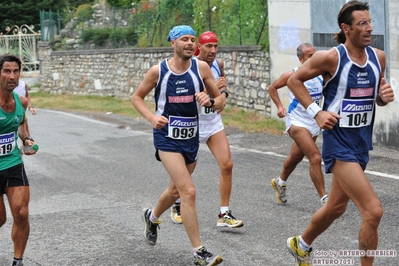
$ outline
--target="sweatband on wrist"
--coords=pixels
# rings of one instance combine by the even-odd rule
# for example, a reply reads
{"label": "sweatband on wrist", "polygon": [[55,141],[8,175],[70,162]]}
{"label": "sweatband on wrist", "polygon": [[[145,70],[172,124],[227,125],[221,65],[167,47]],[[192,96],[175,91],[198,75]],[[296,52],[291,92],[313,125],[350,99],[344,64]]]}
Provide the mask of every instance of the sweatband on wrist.
{"label": "sweatband on wrist", "polygon": [[308,106],[306,110],[308,114],[311,118],[314,118],[317,114],[319,112],[323,110],[319,107],[319,105],[313,102],[314,103],[312,103]]}

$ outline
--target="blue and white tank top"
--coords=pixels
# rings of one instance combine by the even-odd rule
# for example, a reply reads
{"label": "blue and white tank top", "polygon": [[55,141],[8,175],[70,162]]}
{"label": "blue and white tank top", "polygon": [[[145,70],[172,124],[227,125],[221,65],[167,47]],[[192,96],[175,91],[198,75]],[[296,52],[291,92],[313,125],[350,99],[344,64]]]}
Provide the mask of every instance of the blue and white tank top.
{"label": "blue and white tank top", "polygon": [[[314,119],[308,115],[305,108],[301,105],[295,96],[290,89],[289,92],[289,101],[290,103],[288,109],[288,115],[300,121],[304,121],[307,124],[312,124],[316,123]],[[323,81],[322,76],[318,76],[314,78],[309,80],[308,80],[303,83],[307,89],[314,102],[320,105],[322,98],[323,85]],[[295,72],[300,68],[298,66],[292,70]]]}
{"label": "blue and white tank top", "polygon": [[179,140],[193,141],[193,143],[198,143],[198,119],[200,108],[195,98],[195,94],[204,91],[204,84],[200,74],[197,60],[193,59],[190,59],[190,66],[185,72],[178,74],[175,73],[169,68],[167,58],[160,63],[159,72],[159,78],[155,90],[156,115],[162,115],[169,119],[169,123],[162,129],[153,129],[154,135],[158,135],[169,138]]}
{"label": "blue and white tank top", "polygon": [[323,92],[324,98],[324,103],[323,110],[338,113],[342,117],[332,130],[327,130],[323,131],[323,156],[336,153],[343,152],[355,154],[360,153],[367,152],[372,149],[372,134],[375,112],[375,103],[378,92],[381,67],[377,55],[372,47],[365,47],[367,58],[365,65],[360,65],[352,61],[349,56],[345,46],[342,44],[334,48],[339,55],[338,66],[336,71],[329,81],[325,85]]}
{"label": "blue and white tank top", "polygon": [[14,91],[19,95],[26,97],[26,84],[25,82],[20,80],[18,86],[14,88]]}
{"label": "blue and white tank top", "polygon": [[[199,123],[202,124],[211,124],[217,121],[221,120],[221,115],[211,108],[205,107],[201,107],[201,113]],[[214,81],[215,81],[221,76],[221,72],[219,63],[217,59],[215,58],[210,67]]]}

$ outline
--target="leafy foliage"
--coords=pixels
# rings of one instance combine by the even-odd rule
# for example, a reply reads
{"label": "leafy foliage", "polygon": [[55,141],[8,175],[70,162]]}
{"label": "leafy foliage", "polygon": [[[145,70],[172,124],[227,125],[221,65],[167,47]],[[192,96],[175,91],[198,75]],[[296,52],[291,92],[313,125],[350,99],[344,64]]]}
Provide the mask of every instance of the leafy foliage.
{"label": "leafy foliage", "polygon": [[[267,5],[267,0],[183,0],[165,0],[160,2],[159,6],[155,6],[150,10],[145,11],[146,24],[142,23],[140,24],[146,27],[148,37],[147,42],[150,46],[154,44],[153,40],[157,38],[161,40],[161,45],[170,45],[165,42],[167,34],[172,27],[179,24],[186,24],[190,25],[199,33],[210,30],[215,32],[218,36],[220,45],[260,45],[264,48],[268,48],[268,33],[267,20],[268,16]],[[141,14],[137,14],[138,19],[142,22]],[[147,30],[154,30],[153,34]]]}
{"label": "leafy foliage", "polygon": [[[259,45],[264,49],[268,50],[267,0],[160,0],[156,1],[144,0],[140,1],[124,0],[99,0],[109,4],[112,12],[108,11],[106,17],[107,21],[93,22],[97,16],[91,16],[90,9],[86,4],[78,6],[73,16],[79,20],[75,25],[84,42],[90,37],[91,42],[106,44],[115,43],[114,48],[119,47],[123,44],[129,45],[133,44],[142,47],[166,46],[170,45],[166,40],[171,27],[182,24],[191,25],[198,34],[210,30],[215,32],[218,36],[220,45]],[[109,30],[95,32],[92,28],[97,28],[100,24]],[[103,40],[113,26],[113,32],[109,34],[111,39],[107,42]],[[128,31],[131,37],[124,37]],[[82,47],[89,47],[87,44]]]}
{"label": "leafy foliage", "polygon": [[80,20],[89,20],[91,18],[93,11],[91,5],[87,4],[84,4],[77,7],[75,14]]}
{"label": "leafy foliage", "polygon": [[139,3],[146,2],[148,1],[143,0],[139,1],[127,0],[106,0],[106,1],[110,6],[115,7],[130,7],[133,5],[131,4],[135,2]]}
{"label": "leafy foliage", "polygon": [[220,44],[229,44],[233,43],[243,45],[252,45],[256,44],[260,45],[267,46],[267,28],[262,26],[264,21],[267,21],[267,0],[247,0],[243,1],[237,0],[226,0],[222,1],[214,0],[197,0],[194,6],[193,15],[195,19],[194,24],[195,30],[202,32],[208,30],[214,31],[218,35]]}
{"label": "leafy foliage", "polygon": [[23,1],[19,0],[2,0],[0,3],[0,32],[5,33],[6,27],[11,27],[15,25],[20,26],[24,24],[29,25],[34,25],[35,29],[40,29],[40,10],[62,10],[66,7],[67,1],[63,0],[27,0]]}
{"label": "leafy foliage", "polygon": [[95,44],[97,46],[103,46],[107,42],[114,42],[117,44],[114,46],[123,46],[127,44],[131,46],[135,45],[138,41],[138,37],[133,27],[128,27],[126,28],[118,28],[115,30],[112,28],[105,28],[89,29],[84,32],[84,41],[86,42]]}
{"label": "leafy foliage", "polygon": [[84,40],[89,42],[91,41],[96,45],[103,45],[105,41],[109,39],[113,29],[109,28],[101,28],[99,29],[89,29],[85,31],[84,32]]}

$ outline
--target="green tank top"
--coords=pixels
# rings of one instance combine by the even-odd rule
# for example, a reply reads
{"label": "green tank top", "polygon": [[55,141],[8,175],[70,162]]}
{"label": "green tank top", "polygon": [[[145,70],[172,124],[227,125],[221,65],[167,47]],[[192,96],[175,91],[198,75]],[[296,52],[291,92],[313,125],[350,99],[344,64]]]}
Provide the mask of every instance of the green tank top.
{"label": "green tank top", "polygon": [[12,112],[6,112],[0,107],[0,170],[4,170],[14,166],[22,163],[22,159],[18,145],[18,128],[23,120],[25,114],[25,110],[22,105],[19,97],[17,93],[13,92],[14,99],[16,104],[15,110]]}

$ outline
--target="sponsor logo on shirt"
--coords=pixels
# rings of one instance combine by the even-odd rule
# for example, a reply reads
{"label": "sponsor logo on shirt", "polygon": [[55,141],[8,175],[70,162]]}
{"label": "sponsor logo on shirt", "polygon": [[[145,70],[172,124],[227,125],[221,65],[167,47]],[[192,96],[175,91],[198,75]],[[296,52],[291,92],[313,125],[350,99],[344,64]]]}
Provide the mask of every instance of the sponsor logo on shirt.
{"label": "sponsor logo on shirt", "polygon": [[170,121],[170,126],[185,127],[196,127],[197,125],[197,120],[192,118],[171,118]]}
{"label": "sponsor logo on shirt", "polygon": [[177,80],[175,84],[175,85],[186,84],[186,80]]}
{"label": "sponsor logo on shirt", "polygon": [[350,97],[365,97],[372,96],[374,92],[374,88],[351,88],[350,91]]}
{"label": "sponsor logo on shirt", "polygon": [[343,100],[342,111],[351,112],[368,111],[372,111],[373,109],[373,100],[359,101]]}
{"label": "sponsor logo on shirt", "polygon": [[193,102],[194,96],[192,95],[189,95],[185,96],[170,96],[168,97],[169,103],[188,103]]}

